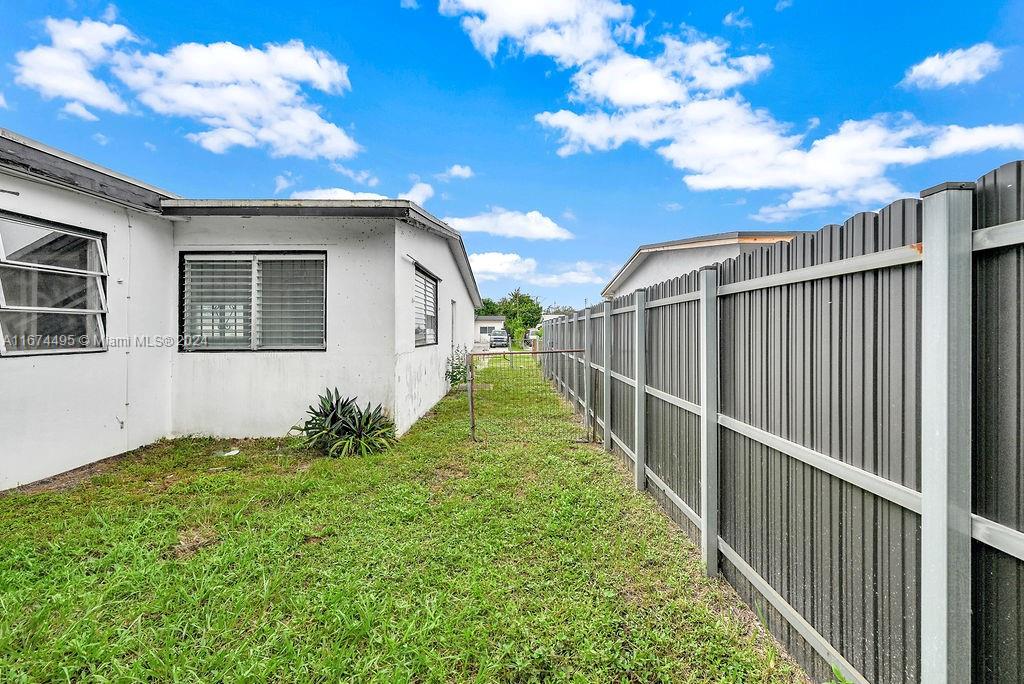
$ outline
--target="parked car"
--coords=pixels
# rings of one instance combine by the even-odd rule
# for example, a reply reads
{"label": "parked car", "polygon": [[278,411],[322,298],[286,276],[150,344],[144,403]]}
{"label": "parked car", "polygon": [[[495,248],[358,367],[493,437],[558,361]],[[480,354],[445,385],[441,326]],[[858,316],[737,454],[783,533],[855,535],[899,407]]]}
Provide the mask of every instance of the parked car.
{"label": "parked car", "polygon": [[524,335],[523,344],[524,342],[524,348],[531,349],[534,340],[539,340],[538,328],[529,328]]}
{"label": "parked car", "polygon": [[490,333],[489,341],[489,345],[491,348],[500,347],[509,347],[509,338],[507,333],[503,328]]}

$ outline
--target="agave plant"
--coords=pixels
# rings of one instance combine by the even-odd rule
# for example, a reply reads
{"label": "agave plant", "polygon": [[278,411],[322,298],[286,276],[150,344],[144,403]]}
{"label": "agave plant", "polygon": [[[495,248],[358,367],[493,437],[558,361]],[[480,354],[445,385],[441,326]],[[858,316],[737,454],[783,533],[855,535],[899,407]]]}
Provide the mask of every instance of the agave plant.
{"label": "agave plant", "polygon": [[308,408],[306,421],[292,428],[302,435],[301,443],[304,447],[321,451],[330,456],[365,455],[382,451],[389,447],[395,440],[395,425],[381,404],[372,409],[368,403],[364,410],[358,406],[355,398],[342,397],[336,388],[318,397],[318,402]]}
{"label": "agave plant", "polygon": [[329,456],[347,456],[356,455],[363,456],[387,450],[395,442],[395,424],[384,408],[379,404],[372,409],[369,402],[363,410],[357,406],[344,417],[342,433],[328,449]]}

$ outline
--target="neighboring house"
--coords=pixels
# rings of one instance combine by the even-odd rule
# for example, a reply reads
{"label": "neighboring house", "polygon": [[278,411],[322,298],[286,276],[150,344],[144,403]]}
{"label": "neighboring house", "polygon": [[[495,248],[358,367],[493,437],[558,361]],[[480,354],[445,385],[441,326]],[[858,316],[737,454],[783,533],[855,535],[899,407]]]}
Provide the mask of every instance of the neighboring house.
{"label": "neighboring house", "polygon": [[736,231],[639,246],[601,293],[606,298],[613,298],[676,277],[710,264],[718,263],[756,249],[764,244],[790,240],[799,232],[789,231]]}
{"label": "neighboring house", "polygon": [[473,344],[474,309],[482,303],[460,235],[408,200],[364,201],[188,200],[0,129],[0,490],[44,478],[170,436],[197,434],[238,437],[281,435],[302,419],[306,408],[326,386],[388,408],[402,433],[446,393],[445,360],[455,346]]}
{"label": "neighboring house", "polygon": [[505,320],[505,317],[500,315],[484,315],[475,317],[475,322],[476,338],[478,342],[488,342],[489,336],[493,331],[503,329]]}

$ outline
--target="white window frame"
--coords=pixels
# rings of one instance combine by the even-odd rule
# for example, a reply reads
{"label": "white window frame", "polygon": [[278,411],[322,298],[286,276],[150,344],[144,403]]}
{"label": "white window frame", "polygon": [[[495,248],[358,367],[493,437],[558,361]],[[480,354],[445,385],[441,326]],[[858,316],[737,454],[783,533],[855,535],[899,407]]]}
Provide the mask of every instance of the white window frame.
{"label": "white window frame", "polygon": [[[179,270],[180,303],[179,330],[181,337],[180,352],[189,353],[199,353],[299,352],[303,351],[318,352],[327,350],[327,261],[325,252],[299,252],[276,251],[272,252],[182,252]],[[184,312],[185,295],[184,291],[185,265],[189,261],[251,261],[250,336],[250,348],[186,348],[184,344],[185,336],[189,334],[184,325]],[[258,269],[260,261],[300,261],[302,260],[318,261],[324,264],[324,286],[323,290],[324,312],[324,331],[322,345],[294,346],[259,346],[258,323]]]}
{"label": "white window frame", "polygon": [[2,281],[0,281],[0,311],[27,313],[43,313],[94,316],[102,344],[95,347],[85,348],[8,350],[5,338],[6,332],[0,329],[0,357],[8,357],[106,352],[109,348],[105,327],[108,310],[106,291],[106,280],[108,276],[104,234],[88,232],[41,219],[0,211],[0,220],[23,224],[39,230],[64,234],[92,241],[95,245],[100,267],[98,271],[74,269],[9,259],[0,233],[0,266],[21,270],[95,278],[101,308],[91,309],[8,305],[4,292]]}

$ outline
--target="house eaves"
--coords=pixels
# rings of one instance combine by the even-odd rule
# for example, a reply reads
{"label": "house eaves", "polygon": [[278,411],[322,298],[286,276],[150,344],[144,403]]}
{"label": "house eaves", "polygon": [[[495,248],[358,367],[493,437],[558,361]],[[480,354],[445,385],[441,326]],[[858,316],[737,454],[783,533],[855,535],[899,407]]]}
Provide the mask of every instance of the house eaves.
{"label": "house eaves", "polygon": [[0,170],[41,182],[79,192],[147,213],[160,214],[161,200],[179,197],[174,194],[26,137],[4,128],[0,128]]}
{"label": "house eaves", "polygon": [[768,244],[791,239],[802,231],[731,231],[720,233],[642,245],[635,251],[602,291],[602,297],[609,298],[616,296],[619,285],[639,268],[649,255],[656,253],[734,244]]}
{"label": "house eaves", "polygon": [[161,202],[162,212],[165,216],[178,217],[203,216],[227,216],[242,217],[265,216],[362,218],[386,218],[398,220],[446,240],[475,307],[482,306],[482,300],[461,235],[449,226],[409,200],[385,199],[329,200],[254,200],[180,199],[168,199]]}

